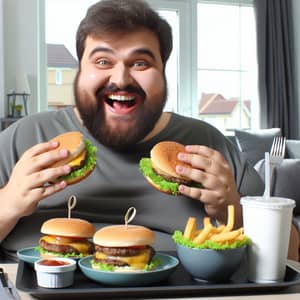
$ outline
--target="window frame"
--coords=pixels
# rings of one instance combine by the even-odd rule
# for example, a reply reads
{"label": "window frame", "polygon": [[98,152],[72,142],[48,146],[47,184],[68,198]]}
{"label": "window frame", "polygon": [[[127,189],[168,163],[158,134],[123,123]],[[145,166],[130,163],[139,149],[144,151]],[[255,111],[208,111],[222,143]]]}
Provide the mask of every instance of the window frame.
{"label": "window frame", "polygon": [[[197,31],[193,28],[192,24],[196,22],[197,14],[195,10],[197,2],[194,0],[190,1],[174,0],[146,0],[155,10],[170,10],[177,11],[179,22],[179,38],[178,61],[178,74],[177,87],[178,91],[177,108],[177,112],[183,115],[191,116],[194,109],[194,104],[192,100],[197,96],[197,90],[193,87],[197,87],[197,46],[195,37],[197,37]],[[181,101],[182,98],[188,101]]]}

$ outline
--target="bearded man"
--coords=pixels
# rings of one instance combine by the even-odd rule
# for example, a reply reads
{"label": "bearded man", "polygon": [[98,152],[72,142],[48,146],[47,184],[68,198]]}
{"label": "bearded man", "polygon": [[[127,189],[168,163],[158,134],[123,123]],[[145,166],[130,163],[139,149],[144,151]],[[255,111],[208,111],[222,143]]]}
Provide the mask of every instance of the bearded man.
{"label": "bearded man", "polygon": [[[66,202],[70,195],[77,196],[77,205],[72,212],[72,216],[82,218],[94,223],[98,227],[108,224],[123,223],[124,212],[133,205],[138,212],[134,221],[149,227],[156,231],[158,238],[157,250],[173,250],[174,246],[169,238],[175,229],[183,228],[188,217],[196,214],[199,218],[209,216],[221,224],[227,221],[227,207],[230,203],[235,206],[237,228],[242,225],[240,195],[260,195],[264,188],[259,176],[240,156],[239,152],[220,132],[210,125],[198,120],[163,111],[167,96],[166,65],[172,49],[172,32],[167,22],[163,19],[142,0],[102,0],[89,8],[77,31],[76,42],[79,68],[74,84],[74,94],[76,106],[54,111],[41,112],[21,119],[0,134],[1,155],[0,160],[0,199],[1,204],[0,227],[1,248],[6,258],[15,258],[15,253],[19,249],[36,245],[39,238],[40,225],[51,217],[66,217]],[[176,167],[178,173],[196,182],[201,183],[201,187],[190,187],[182,184],[179,188],[180,195],[174,196],[158,192],[149,185],[139,171],[139,162],[142,157],[149,156],[150,149],[157,143],[165,140],[176,141],[186,145],[186,152],[179,155],[180,160],[187,163],[187,167]],[[66,149],[57,150],[58,144],[50,141],[54,136],[69,131],[79,131],[97,147],[97,165],[92,174],[82,182],[69,186],[63,179],[55,183],[55,179],[70,172],[68,164],[54,168],[50,166],[70,155]]]}

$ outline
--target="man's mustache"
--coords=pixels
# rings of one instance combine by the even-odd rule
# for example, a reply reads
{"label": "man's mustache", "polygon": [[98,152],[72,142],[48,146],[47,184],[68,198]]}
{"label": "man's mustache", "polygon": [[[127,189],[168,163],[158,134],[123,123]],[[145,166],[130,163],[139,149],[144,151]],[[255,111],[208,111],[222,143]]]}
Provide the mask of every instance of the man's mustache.
{"label": "man's mustache", "polygon": [[104,87],[100,89],[96,92],[97,98],[98,99],[99,99],[104,96],[106,96],[109,94],[120,92],[133,93],[138,94],[143,100],[146,96],[146,94],[142,88],[130,85],[123,89],[118,88],[115,84],[111,84],[111,85]]}

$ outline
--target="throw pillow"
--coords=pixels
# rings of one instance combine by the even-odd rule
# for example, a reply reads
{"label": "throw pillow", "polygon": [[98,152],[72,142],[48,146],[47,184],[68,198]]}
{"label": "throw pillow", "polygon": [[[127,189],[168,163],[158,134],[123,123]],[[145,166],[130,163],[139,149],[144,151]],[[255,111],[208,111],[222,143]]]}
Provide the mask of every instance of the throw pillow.
{"label": "throw pillow", "polygon": [[286,151],[287,157],[292,158],[296,158],[300,159],[300,140],[287,140],[286,143]]}
{"label": "throw pillow", "polygon": [[[300,187],[299,183],[300,171],[300,159],[284,159],[281,164],[274,169],[271,181],[271,185],[270,190],[272,196],[284,197],[292,199],[296,201],[296,206],[294,209],[294,214],[300,214]],[[258,162],[254,167],[260,175],[264,181],[264,159]]]}
{"label": "throw pillow", "polygon": [[253,166],[260,160],[264,158],[264,152],[270,151],[273,140],[275,136],[280,136],[281,132],[280,128],[273,128],[269,129],[263,129],[256,131],[234,130],[235,134],[236,142],[241,152],[243,157],[245,157],[252,166]]}

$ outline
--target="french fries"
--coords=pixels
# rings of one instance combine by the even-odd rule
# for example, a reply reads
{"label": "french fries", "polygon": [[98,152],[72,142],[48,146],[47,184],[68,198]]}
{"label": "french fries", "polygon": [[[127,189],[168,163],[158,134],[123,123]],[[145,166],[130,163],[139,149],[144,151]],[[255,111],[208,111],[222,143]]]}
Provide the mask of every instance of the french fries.
{"label": "french fries", "polygon": [[233,230],[234,226],[234,206],[229,204],[228,208],[228,212],[227,221],[226,225],[222,225],[216,226],[212,225],[211,220],[208,216],[203,219],[203,228],[198,230],[197,226],[197,222],[195,217],[189,217],[185,227],[184,234],[184,238],[188,239],[192,241],[196,244],[201,244],[208,240],[219,243],[219,244],[232,243],[235,241],[241,241],[246,238],[243,232],[243,227]]}
{"label": "french fries", "polygon": [[184,236],[185,238],[192,239],[195,235],[197,230],[197,226],[196,219],[195,217],[189,217],[189,218],[185,227]]}

